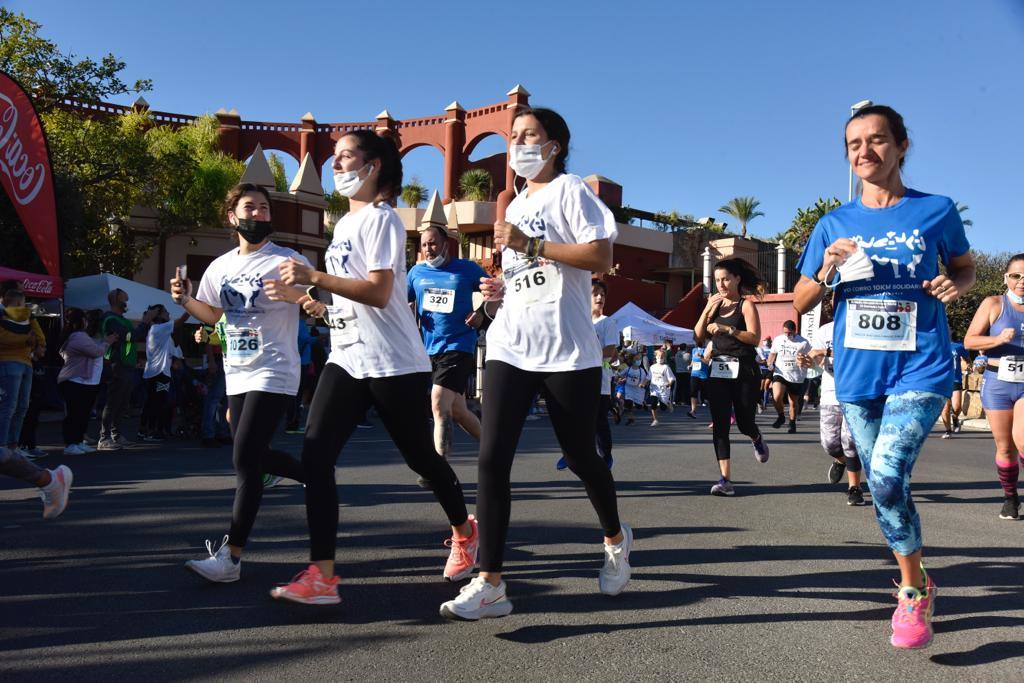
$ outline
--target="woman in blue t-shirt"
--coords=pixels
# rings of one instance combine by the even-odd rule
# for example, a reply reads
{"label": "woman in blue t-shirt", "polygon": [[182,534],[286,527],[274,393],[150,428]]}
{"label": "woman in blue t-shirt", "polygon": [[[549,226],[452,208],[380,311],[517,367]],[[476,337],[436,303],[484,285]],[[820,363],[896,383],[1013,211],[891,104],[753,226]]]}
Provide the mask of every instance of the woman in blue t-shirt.
{"label": "woman in blue t-shirt", "polygon": [[[975,269],[958,211],[951,199],[905,188],[900,173],[910,143],[902,117],[890,107],[875,105],[858,110],[847,122],[844,139],[847,157],[862,186],[862,196],[824,216],[812,232],[798,266],[802,276],[795,290],[795,308],[804,313],[820,302],[827,288],[836,288],[834,366],[838,377],[837,394],[863,462],[880,527],[898,563],[901,574],[898,605],[892,619],[892,645],[902,648],[924,647],[931,641],[935,588],[923,568],[920,521],[909,492],[911,471],[921,448],[952,389],[951,341],[944,307],[974,285]],[[939,274],[939,261],[945,265],[947,275]]]}

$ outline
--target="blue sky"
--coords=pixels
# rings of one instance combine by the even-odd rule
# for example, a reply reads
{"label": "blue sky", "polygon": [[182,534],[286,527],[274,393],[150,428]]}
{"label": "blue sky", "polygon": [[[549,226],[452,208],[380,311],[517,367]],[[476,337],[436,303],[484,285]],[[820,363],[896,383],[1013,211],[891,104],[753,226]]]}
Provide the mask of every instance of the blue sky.
{"label": "blue sky", "polygon": [[[1024,145],[1019,123],[1024,106],[1024,0],[862,2],[780,1],[658,2],[444,2],[271,2],[169,3],[49,0],[5,3],[43,24],[43,35],[78,55],[98,57],[110,51],[128,63],[127,78],[153,78],[154,90],[145,96],[155,110],[197,114],[235,106],[246,120],[296,121],[309,110],[322,122],[371,119],[385,107],[397,118],[438,114],[455,98],[467,108],[498,102],[518,82],[532,93],[531,102],[560,110],[573,130],[570,171],[605,175],[624,185],[624,203],[638,208],[723,217],[715,210],[735,195],[756,195],[766,216],[750,223],[754,235],[773,235],[788,226],[798,207],[809,206],[819,195],[846,198],[848,168],[842,156],[842,127],[851,103],[867,98],[893,106],[905,116],[913,142],[905,173],[906,184],[969,204],[971,243],[985,251],[1024,250],[1024,228],[1010,209],[1022,193]],[[442,158],[437,152],[422,147],[406,156],[406,177],[417,176],[430,188],[441,183]],[[491,154],[503,146],[493,138],[473,156]]]}

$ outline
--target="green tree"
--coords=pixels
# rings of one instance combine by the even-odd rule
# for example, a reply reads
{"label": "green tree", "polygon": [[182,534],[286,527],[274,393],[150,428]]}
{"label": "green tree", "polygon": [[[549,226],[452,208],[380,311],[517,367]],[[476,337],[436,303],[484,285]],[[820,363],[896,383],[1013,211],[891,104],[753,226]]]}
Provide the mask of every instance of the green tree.
{"label": "green tree", "polygon": [[427,190],[425,186],[421,184],[418,178],[414,176],[409,183],[402,187],[400,195],[402,201],[410,208],[417,208],[427,197]]}
{"label": "green tree", "polygon": [[280,192],[288,192],[289,186],[285,169],[283,163],[278,155],[271,151],[267,157],[267,161],[273,175],[275,186],[275,191]]}
{"label": "green tree", "polygon": [[40,24],[27,18],[22,14],[0,7],[0,69],[15,78],[34,98],[37,109],[44,111],[52,109],[62,97],[96,101],[115,95],[144,92],[153,89],[151,80],[137,80],[131,86],[120,79],[126,64],[109,53],[98,62],[90,58],[79,58],[72,54],[62,52],[56,44],[39,36]]}
{"label": "green tree", "polygon": [[1011,256],[1009,252],[989,254],[972,250],[971,254],[976,265],[976,283],[973,288],[953,302],[946,305],[946,311],[952,337],[956,340],[962,340],[977,310],[985,297],[1002,294],[1006,289],[1003,279],[1006,263]]}
{"label": "green tree", "polygon": [[760,203],[754,196],[744,197],[735,197],[726,204],[719,208],[719,212],[729,215],[740,221],[741,227],[741,237],[747,237],[747,224],[756,217],[764,216],[765,214],[757,209]]}
{"label": "green tree", "polygon": [[462,200],[471,201],[491,201],[491,197],[493,188],[493,183],[490,175],[485,169],[471,169],[462,174],[459,181],[459,187]]}
{"label": "green tree", "polygon": [[798,254],[802,253],[809,237],[815,226],[824,215],[839,207],[841,203],[838,198],[823,198],[819,197],[813,206],[798,209],[797,213],[788,229],[778,235],[776,239],[789,249],[793,250]]}
{"label": "green tree", "polygon": [[969,228],[973,226],[973,220],[967,218],[963,218],[963,215],[969,210],[969,206],[956,201],[956,207],[958,212],[961,216],[963,224],[965,228]]}

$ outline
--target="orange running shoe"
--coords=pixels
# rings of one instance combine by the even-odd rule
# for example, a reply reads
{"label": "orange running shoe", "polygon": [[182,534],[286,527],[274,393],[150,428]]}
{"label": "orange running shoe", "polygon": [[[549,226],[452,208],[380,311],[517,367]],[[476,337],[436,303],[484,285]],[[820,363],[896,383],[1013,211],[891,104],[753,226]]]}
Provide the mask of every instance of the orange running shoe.
{"label": "orange running shoe", "polygon": [[444,545],[452,549],[443,572],[443,578],[448,581],[458,581],[469,576],[475,568],[477,559],[479,540],[477,520],[473,515],[469,515],[468,520],[472,527],[472,535],[467,538],[460,538],[453,536],[445,541]]}
{"label": "orange running shoe", "polygon": [[289,584],[276,587],[269,592],[273,598],[287,600],[303,604],[316,604],[320,605],[339,604],[341,601],[337,588],[339,577],[324,578],[319,569],[314,564],[310,564],[308,568],[295,576]]}

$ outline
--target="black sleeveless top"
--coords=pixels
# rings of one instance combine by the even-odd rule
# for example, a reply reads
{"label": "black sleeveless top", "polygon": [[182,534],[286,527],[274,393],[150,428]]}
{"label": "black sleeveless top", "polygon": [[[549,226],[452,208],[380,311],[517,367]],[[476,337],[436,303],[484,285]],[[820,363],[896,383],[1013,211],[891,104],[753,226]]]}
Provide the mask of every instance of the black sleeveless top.
{"label": "black sleeveless top", "polygon": [[[755,356],[754,346],[742,342],[735,337],[724,333],[715,333],[711,338],[714,356],[732,356],[737,358],[744,364],[753,363]],[[737,331],[746,331],[746,325],[742,310],[745,299],[741,297],[732,313],[724,316],[720,314],[721,306],[717,311],[711,322],[730,327],[734,327]]]}

